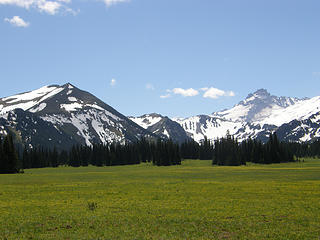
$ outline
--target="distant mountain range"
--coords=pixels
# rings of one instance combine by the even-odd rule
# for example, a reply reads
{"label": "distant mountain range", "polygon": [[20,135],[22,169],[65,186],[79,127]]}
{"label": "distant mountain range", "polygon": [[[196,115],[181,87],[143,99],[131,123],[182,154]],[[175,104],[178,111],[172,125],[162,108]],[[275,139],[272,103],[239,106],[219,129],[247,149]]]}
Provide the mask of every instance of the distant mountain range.
{"label": "distant mountain range", "polygon": [[302,99],[286,97],[281,97],[273,96],[264,89],[261,89],[252,94],[249,94],[247,98],[230,109],[218,112],[215,112],[210,115],[201,115],[183,119],[175,119],[193,139],[199,142],[206,136],[210,139],[215,139],[226,135],[227,131],[239,139],[240,141],[249,137],[266,141],[270,132],[276,131],[281,140],[290,141],[310,141],[320,137],[320,96],[309,99],[307,98]]}
{"label": "distant mountain range", "polygon": [[[187,118],[175,118],[171,120],[179,123],[184,130],[187,136],[200,143],[206,137],[212,140],[226,136],[227,132],[233,135],[241,141],[250,137],[254,139],[256,138],[264,142],[267,142],[270,132],[276,131],[280,139],[286,141],[301,141],[299,142],[311,141],[320,137],[320,96],[309,99],[305,98],[301,99],[289,97],[281,97],[273,96],[264,89],[259,89],[230,109],[225,110],[207,115],[200,115]],[[169,127],[174,127],[174,131],[179,129],[176,125],[172,125],[165,127],[157,127],[157,123],[166,117],[156,114],[149,114],[139,117],[129,118],[146,129],[151,129],[155,133],[161,133],[173,138],[171,133],[173,129],[169,130]]]}
{"label": "distant mountain range", "polygon": [[90,93],[83,91],[68,83],[61,86],[56,85],[46,86],[36,90],[0,99],[0,134],[5,134],[9,131],[15,133],[16,140],[25,145],[50,147],[55,146],[60,149],[67,148],[75,144],[85,144],[90,145],[94,143],[121,142],[134,141],[142,137],[151,138],[159,137],[165,139],[171,138],[174,142],[181,142],[191,139],[201,143],[205,136],[212,140],[226,135],[228,132],[238,138],[240,141],[249,137],[266,141],[270,132],[276,131],[281,140],[290,141],[311,141],[320,137],[320,96],[309,99],[307,98],[302,99],[285,97],[277,97],[270,94],[263,88],[252,94],[231,109],[215,112],[209,115],[199,115],[183,119],[179,118],[173,119],[154,113],[136,117],[126,117]]}

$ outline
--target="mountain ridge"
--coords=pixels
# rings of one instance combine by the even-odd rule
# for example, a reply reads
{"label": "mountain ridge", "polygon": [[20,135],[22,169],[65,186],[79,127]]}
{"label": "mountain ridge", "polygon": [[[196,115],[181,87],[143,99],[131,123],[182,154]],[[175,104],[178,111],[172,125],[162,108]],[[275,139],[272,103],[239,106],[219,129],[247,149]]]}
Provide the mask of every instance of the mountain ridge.
{"label": "mountain ridge", "polygon": [[186,141],[191,140],[191,139],[180,125],[180,124],[166,116],[163,116],[159,114],[155,113],[150,113],[152,114],[145,114],[139,117],[134,117],[130,116],[129,119],[130,119],[147,130],[159,136],[164,139],[170,139],[174,141],[175,142],[181,143]]}
{"label": "mountain ridge", "polygon": [[[249,137],[259,139],[266,142],[269,134],[280,129],[283,133],[283,129],[289,127],[291,122],[295,120],[300,121],[306,119],[320,111],[320,96],[309,98],[278,97],[270,94],[266,89],[260,89],[250,94],[243,100],[229,109],[223,110],[219,112],[214,112],[209,115],[198,115],[183,119],[179,118],[173,119],[178,122],[192,138],[199,142],[204,139],[205,136],[212,140],[225,136],[228,131],[241,141]],[[281,140],[300,141],[304,139],[312,140],[314,138],[319,138],[320,136],[317,132],[309,138],[302,136],[300,138],[294,137],[289,138],[281,134]],[[314,128],[314,123],[313,127],[309,126],[310,130]]]}
{"label": "mountain ridge", "polygon": [[[17,129],[18,125],[13,122],[8,120],[8,114],[13,113],[19,109],[19,119],[23,122],[29,122],[22,117],[29,118],[31,113],[35,118],[39,118],[49,124],[50,124],[62,134],[70,138],[74,139],[74,144],[83,144],[90,145],[94,143],[100,143],[104,144],[112,142],[117,142],[136,141],[142,137],[155,138],[156,136],[133,122],[125,116],[90,93],[79,89],[69,83],[60,86],[56,85],[46,86],[32,91],[23,93],[0,99],[0,116],[4,125],[13,129],[20,135],[20,137],[24,136],[23,129]],[[24,141],[28,144],[35,145],[51,145],[49,138],[43,142],[35,141],[36,136],[30,136],[30,138],[25,137]],[[70,142],[64,141],[65,145],[70,147]],[[26,112],[23,115],[21,111]],[[53,130],[52,134],[56,136]],[[63,146],[62,142],[59,146]],[[6,124],[4,120],[7,120]]]}
{"label": "mountain ridge", "polygon": [[[46,146],[57,145],[61,148],[76,144],[83,144],[90,145],[94,143],[127,142],[135,141],[143,137],[169,139],[179,143],[193,139],[199,143],[206,137],[211,140],[226,136],[227,131],[241,141],[249,137],[267,141],[270,132],[278,132],[280,140],[289,141],[311,141],[320,137],[320,96],[309,98],[279,97],[272,95],[265,89],[259,89],[253,93],[248,94],[246,98],[231,108],[207,115],[203,114],[186,118],[170,118],[157,113],[145,114],[139,117],[127,117],[116,110],[89,92],[80,89],[69,83],[62,85],[53,85],[45,86],[35,90],[14,95],[8,97],[0,98],[0,134],[4,134],[9,131],[14,131],[26,145],[36,146],[41,144]],[[37,125],[33,122],[42,123]]]}

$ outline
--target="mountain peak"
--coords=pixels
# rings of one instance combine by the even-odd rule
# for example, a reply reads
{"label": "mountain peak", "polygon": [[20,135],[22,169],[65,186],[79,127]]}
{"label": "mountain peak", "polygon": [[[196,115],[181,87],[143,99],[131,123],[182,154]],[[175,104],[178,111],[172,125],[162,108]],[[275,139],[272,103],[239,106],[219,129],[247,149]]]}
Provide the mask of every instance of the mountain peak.
{"label": "mountain peak", "polygon": [[67,83],[61,86],[61,87],[71,89],[75,88],[75,86],[68,82]]}
{"label": "mountain peak", "polygon": [[253,93],[249,94],[245,100],[244,102],[247,102],[253,100],[257,98],[262,99],[270,98],[271,96],[271,95],[266,89],[260,88],[262,89],[259,89]]}
{"label": "mountain peak", "polygon": [[246,99],[240,102],[231,109],[222,111],[217,113],[213,113],[213,115],[223,117],[230,120],[231,119],[234,121],[239,121],[254,122],[261,121],[266,118],[269,117],[272,112],[278,110],[282,110],[290,106],[295,104],[301,100],[296,98],[284,97],[279,97],[272,95],[265,89],[259,89],[253,93],[249,94]]}
{"label": "mountain peak", "polygon": [[142,116],[140,117],[153,117],[151,118],[163,117],[163,116],[157,113],[151,113],[149,114],[145,114]]}
{"label": "mountain peak", "polygon": [[262,88],[260,89],[259,89],[255,92],[253,93],[256,95],[263,96],[268,95],[266,96],[270,96],[270,94],[267,90],[267,89]]}

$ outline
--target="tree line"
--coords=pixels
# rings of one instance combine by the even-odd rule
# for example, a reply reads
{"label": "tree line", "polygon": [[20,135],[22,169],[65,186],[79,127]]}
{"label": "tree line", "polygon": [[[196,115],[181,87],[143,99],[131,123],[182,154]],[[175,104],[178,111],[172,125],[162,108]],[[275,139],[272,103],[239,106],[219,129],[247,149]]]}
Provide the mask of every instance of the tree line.
{"label": "tree line", "polygon": [[198,159],[207,160],[211,159],[213,165],[234,166],[244,165],[248,162],[263,164],[267,164],[288,162],[292,162],[302,157],[320,157],[320,140],[317,140],[311,143],[296,143],[280,142],[275,133],[270,134],[268,142],[264,143],[255,139],[254,140],[250,138],[239,143],[238,140],[229,134],[225,137],[210,142],[206,137],[200,145],[193,141],[184,142],[181,146],[181,156],[185,159]]}
{"label": "tree line", "polygon": [[93,144],[92,146],[80,145],[75,145],[68,151],[65,150],[59,151],[54,147],[50,149],[42,147],[25,148],[19,155],[17,149],[13,143],[13,139],[11,133],[4,138],[3,144],[0,138],[0,173],[17,173],[21,169],[37,168],[65,166],[69,166],[76,167],[92,165],[95,166],[107,166],[126,165],[139,164],[142,162],[149,162],[155,165],[160,166],[180,165],[181,161],[180,148],[178,144],[170,140],[149,141],[143,138],[135,143],[131,143],[121,144],[117,143],[99,144]]}
{"label": "tree line", "polygon": [[261,141],[253,140],[250,138],[246,140],[239,143],[234,138],[229,135],[225,138],[215,141],[213,153],[213,164],[222,165],[231,165],[233,166],[244,165],[248,162],[264,164],[280,163],[287,162],[294,162],[294,155],[290,147],[290,143],[279,142],[276,134],[270,134],[268,142],[263,145]]}
{"label": "tree line", "polygon": [[56,167],[63,165],[76,167],[92,165],[95,166],[109,166],[139,164],[142,162],[149,162],[155,165],[160,166],[180,165],[182,159],[196,159],[207,160],[211,159],[213,165],[234,166],[244,165],[248,162],[264,164],[287,162],[291,162],[302,157],[320,157],[320,139],[311,143],[288,143],[279,141],[276,134],[270,134],[269,141],[264,144],[257,140],[248,139],[240,142],[229,134],[225,137],[212,141],[206,138],[199,144],[193,140],[185,142],[180,145],[170,140],[166,140],[148,141],[145,137],[134,143],[118,144],[120,143],[96,144],[89,146],[74,145],[69,151],[64,150],[60,151],[55,148],[49,149],[42,147],[26,148],[19,154],[11,134],[0,139],[0,173],[16,173],[23,169],[33,168]]}
{"label": "tree line", "polygon": [[11,133],[3,138],[2,140],[0,136],[0,174],[3,173],[17,173],[21,169],[21,165],[19,159],[13,140]]}

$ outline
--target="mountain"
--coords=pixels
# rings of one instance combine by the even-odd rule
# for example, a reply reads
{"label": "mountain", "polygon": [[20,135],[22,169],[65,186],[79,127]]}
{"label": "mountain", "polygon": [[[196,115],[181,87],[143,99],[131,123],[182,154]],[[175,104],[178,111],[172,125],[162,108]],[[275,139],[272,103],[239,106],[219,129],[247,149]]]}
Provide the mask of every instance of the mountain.
{"label": "mountain", "polygon": [[278,133],[280,140],[291,141],[310,141],[319,137],[319,129],[320,123],[318,117],[320,109],[320,96],[309,99],[305,98],[301,99],[289,97],[278,97],[270,94],[264,89],[260,89],[255,92],[248,95],[246,99],[240,102],[230,109],[212,113],[211,115],[203,115],[195,116],[183,119],[179,118],[173,119],[179,123],[192,138],[199,142],[203,140],[205,136],[213,140],[225,136],[228,132],[240,140],[240,141],[249,137],[259,139],[266,142],[270,133],[275,131]]}
{"label": "mountain", "polygon": [[270,132],[276,132],[280,140],[289,141],[312,141],[320,137],[320,96],[300,99],[289,97],[279,97],[269,94],[266,89],[261,89],[249,95],[232,108],[207,115],[199,115],[183,119],[179,118],[173,119],[157,114],[148,114],[138,117],[126,117],[90,93],[79,89],[69,83],[61,86],[57,85],[46,86],[36,90],[7,97],[0,99],[0,134],[14,132],[16,141],[33,147],[38,145],[50,147],[55,146],[60,149],[66,149],[75,144],[85,144],[90,145],[94,143],[120,142],[135,141],[141,137],[171,139],[176,142],[183,142],[190,139],[200,142],[206,137],[212,140],[225,136],[228,132],[240,141],[249,137],[267,141]]}
{"label": "mountain", "polygon": [[276,132],[278,136],[282,139],[286,141],[292,141],[297,142],[295,141],[305,142],[320,138],[320,112],[316,112],[318,113],[313,114],[307,118],[305,118],[298,120],[294,120],[284,124],[279,127]]}
{"label": "mountain", "polygon": [[159,114],[153,113],[151,114],[146,114],[142,116],[138,117],[129,117],[130,119],[142,127],[160,137],[164,139],[171,139],[175,142],[181,143],[191,139],[187,134],[183,128],[176,122],[167,117],[165,117]]}
{"label": "mountain", "polygon": [[243,122],[236,122],[228,120],[223,118],[210,115],[197,115],[199,116],[189,117],[191,118],[181,119],[176,118],[172,119],[179,123],[184,130],[188,133],[188,135],[198,142],[202,141],[206,135],[210,139],[214,139],[224,137],[228,130],[232,135],[236,134],[237,130],[243,126]]}
{"label": "mountain", "polygon": [[134,141],[142,137],[155,137],[155,135],[149,132],[132,121],[102,101],[86,91],[82,91],[69,83],[61,86],[56,85],[46,86],[36,90],[0,99],[0,122],[3,130],[10,130],[15,131],[22,140],[21,141],[33,146],[40,145],[51,146],[54,144],[61,148],[66,148],[76,143],[89,145],[96,143]]}
{"label": "mountain", "polygon": [[213,113],[214,116],[218,116],[231,121],[257,122],[258,123],[268,117],[274,112],[283,110],[290,106],[294,105],[299,102],[306,100],[307,99],[302,99],[287,97],[279,97],[272,95],[265,89],[260,89],[255,92],[248,95],[246,99],[242,101],[229,110],[225,110],[220,112]]}

